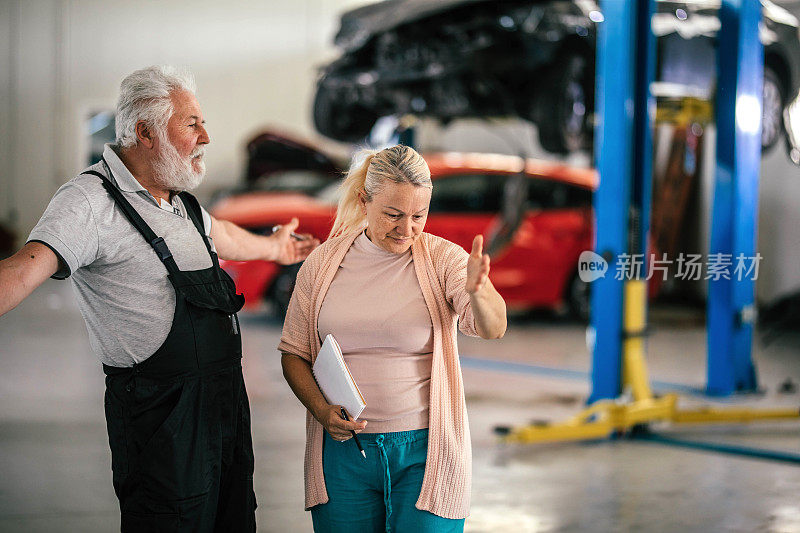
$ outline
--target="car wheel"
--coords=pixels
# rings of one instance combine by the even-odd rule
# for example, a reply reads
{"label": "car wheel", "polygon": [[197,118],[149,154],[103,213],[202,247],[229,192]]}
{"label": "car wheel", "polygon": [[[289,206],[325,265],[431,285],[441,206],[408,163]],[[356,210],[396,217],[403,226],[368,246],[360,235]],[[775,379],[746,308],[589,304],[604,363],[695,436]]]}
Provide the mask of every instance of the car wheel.
{"label": "car wheel", "polygon": [[764,75],[762,101],[762,139],[761,137],[762,150],[766,150],[772,148],[776,143],[780,137],[783,129],[783,104],[785,99],[781,82],[776,73],[770,67],[764,66]]}
{"label": "car wheel", "polygon": [[302,263],[293,265],[283,266],[274,280],[269,290],[269,296],[273,303],[276,315],[282,320],[285,318],[289,304],[295,285],[297,274]]}
{"label": "car wheel", "polygon": [[313,118],[316,129],[322,134],[330,138],[345,142],[359,142],[365,139],[372,129],[378,117],[376,113],[363,106],[347,103],[334,91],[322,84],[318,84],[313,107]]}
{"label": "car wheel", "polygon": [[590,79],[589,64],[586,58],[576,53],[568,53],[557,60],[556,65],[543,78],[540,96],[536,105],[540,106],[540,111],[536,113],[540,144],[546,150],[553,153],[567,153],[586,148],[591,146],[591,127],[589,123],[589,115],[592,110],[593,94]]}
{"label": "car wheel", "polygon": [[590,283],[581,280],[577,273],[572,278],[567,286],[567,291],[565,297],[569,310],[570,316],[577,320],[584,322],[588,322],[590,317],[591,299],[591,290]]}

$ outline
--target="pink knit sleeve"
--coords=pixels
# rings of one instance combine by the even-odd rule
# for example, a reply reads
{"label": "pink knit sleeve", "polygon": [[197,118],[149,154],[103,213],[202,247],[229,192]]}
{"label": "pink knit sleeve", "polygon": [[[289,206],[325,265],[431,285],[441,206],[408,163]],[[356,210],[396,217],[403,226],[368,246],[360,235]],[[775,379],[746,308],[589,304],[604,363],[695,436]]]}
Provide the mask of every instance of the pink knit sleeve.
{"label": "pink knit sleeve", "polygon": [[310,362],[312,358],[312,349],[310,342],[309,327],[312,313],[311,301],[315,268],[310,256],[301,267],[298,273],[294,290],[289,303],[280,341],[278,348],[280,352],[296,355]]}
{"label": "pink knit sleeve", "polygon": [[470,297],[465,288],[468,254],[464,249],[454,243],[444,240],[439,245],[434,253],[439,259],[434,261],[444,266],[443,285],[446,298],[449,304],[458,315],[458,325],[461,332],[469,336],[478,337],[473,313],[471,307]]}

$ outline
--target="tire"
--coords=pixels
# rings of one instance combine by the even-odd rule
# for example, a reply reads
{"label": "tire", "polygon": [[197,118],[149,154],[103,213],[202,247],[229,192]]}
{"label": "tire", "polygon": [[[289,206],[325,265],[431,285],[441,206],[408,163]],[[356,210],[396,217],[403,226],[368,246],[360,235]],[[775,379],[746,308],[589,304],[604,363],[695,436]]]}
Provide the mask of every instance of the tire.
{"label": "tire", "polygon": [[762,151],[766,151],[774,147],[783,132],[783,109],[785,100],[785,96],[783,86],[779,77],[769,66],[764,65],[764,81],[762,97],[762,137],[761,139]]}
{"label": "tire", "polygon": [[332,139],[344,142],[356,143],[364,140],[371,131],[378,117],[376,113],[363,106],[344,103],[337,93],[321,83],[318,84],[313,106],[313,119],[316,129],[323,135]]}
{"label": "tire", "polygon": [[273,281],[268,291],[269,299],[273,302],[276,315],[282,320],[285,318],[289,304],[295,285],[297,274],[302,263],[293,265],[283,266]]}
{"label": "tire", "polygon": [[582,281],[576,272],[568,283],[564,299],[566,302],[570,316],[576,320],[586,323],[590,320],[591,297],[591,290],[590,283]]}
{"label": "tire", "polygon": [[563,154],[591,147],[592,137],[591,125],[589,119],[593,109],[593,92],[590,62],[584,56],[574,52],[562,55],[544,76],[537,101],[534,105],[539,107],[536,117],[540,144],[546,150],[552,153]]}

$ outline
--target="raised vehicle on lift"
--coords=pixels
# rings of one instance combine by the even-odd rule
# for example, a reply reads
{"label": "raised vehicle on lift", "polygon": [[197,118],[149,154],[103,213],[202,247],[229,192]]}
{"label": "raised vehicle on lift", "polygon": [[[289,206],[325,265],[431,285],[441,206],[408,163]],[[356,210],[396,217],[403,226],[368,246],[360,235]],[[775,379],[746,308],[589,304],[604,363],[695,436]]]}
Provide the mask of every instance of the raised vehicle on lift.
{"label": "raised vehicle on lift", "polygon": [[[604,20],[597,1],[585,0],[388,0],[344,13],[334,43],[343,51],[340,57],[322,69],[317,85],[313,114],[315,126],[325,136],[345,142],[358,142],[367,136],[378,118],[389,115],[412,115],[432,117],[445,121],[466,117],[517,116],[537,124],[541,146],[553,154],[592,148],[596,26]],[[712,100],[715,75],[715,36],[719,29],[719,0],[658,1],[652,27],[658,39],[657,79],[673,93],[676,86],[690,96],[703,95]],[[762,0],[763,24],[760,38],[764,46],[764,94],[762,147],[772,147],[781,136],[784,122],[787,128],[798,128],[783,118],[783,110],[797,97],[800,86],[800,45],[797,18],[766,0]],[[790,133],[786,140],[792,143],[799,135]]]}

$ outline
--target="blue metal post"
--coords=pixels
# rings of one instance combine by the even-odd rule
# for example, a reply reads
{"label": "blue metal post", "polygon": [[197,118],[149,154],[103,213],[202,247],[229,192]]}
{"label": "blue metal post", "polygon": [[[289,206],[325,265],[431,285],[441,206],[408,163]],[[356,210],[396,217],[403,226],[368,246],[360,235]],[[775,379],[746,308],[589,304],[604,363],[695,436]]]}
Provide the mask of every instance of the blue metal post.
{"label": "blue metal post", "polygon": [[654,2],[648,1],[638,3],[636,27],[637,38],[636,55],[635,101],[634,124],[634,171],[632,189],[632,208],[638,220],[634,238],[631,243],[631,253],[644,255],[643,276],[647,276],[647,268],[651,257],[647,256],[652,198],[652,161],[653,157],[652,138],[652,130],[656,109],[655,99],[650,92],[650,84],[654,78],[656,45],[651,26]]}
{"label": "blue metal post", "polygon": [[[636,254],[645,253],[647,228],[649,224],[651,161],[651,140],[649,112],[652,108],[649,86],[653,71],[654,47],[650,22],[652,10],[652,0],[605,0],[602,4],[604,20],[599,23],[598,34],[596,93],[598,123],[595,136],[596,165],[600,176],[600,184],[593,198],[596,221],[595,250],[609,262],[609,268],[605,276],[593,282],[591,324],[596,334],[592,367],[592,392],[588,402],[617,397],[621,391],[623,296],[623,280],[615,278],[617,258],[625,253]],[[640,235],[635,239],[630,239],[631,213],[636,217]]]}
{"label": "blue metal post", "polygon": [[751,258],[755,255],[755,248],[759,166],[761,153],[760,131],[763,73],[763,52],[758,30],[762,14],[759,0],[723,0],[721,5],[718,56],[718,85],[716,101],[716,121],[717,129],[716,156],[717,160],[712,214],[709,259],[722,258],[731,260],[729,279],[714,275],[709,279],[707,333],[708,354],[707,371],[707,393],[717,395],[757,390],[756,372],[751,359],[754,282],[749,275],[740,280],[734,272],[738,257]]}

